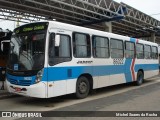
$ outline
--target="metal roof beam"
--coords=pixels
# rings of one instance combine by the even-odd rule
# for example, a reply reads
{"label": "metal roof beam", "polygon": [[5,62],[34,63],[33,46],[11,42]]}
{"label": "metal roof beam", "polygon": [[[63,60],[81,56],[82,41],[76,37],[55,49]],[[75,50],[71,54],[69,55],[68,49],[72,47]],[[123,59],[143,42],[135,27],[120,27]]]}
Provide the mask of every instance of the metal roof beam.
{"label": "metal roof beam", "polygon": [[[121,10],[123,9],[117,9],[117,11],[115,12],[114,12],[109,9],[110,8],[106,6],[106,8],[100,7],[99,5],[101,4],[98,4],[98,0],[86,1],[80,0],[75,0],[79,2],[75,2],[76,3],[72,4],[73,2],[70,2],[70,3],[66,1],[67,2],[65,2],[58,0],[49,0],[51,1],[65,5],[71,7],[81,10],[85,11],[99,15],[106,17],[108,17],[104,14],[100,14],[96,11],[97,12],[93,11],[96,9],[90,10],[92,9],[86,9],[84,6],[84,4],[88,5],[89,6],[97,9],[100,10],[104,11],[109,12],[115,15],[121,15],[123,14],[119,14],[118,11]],[[83,5],[82,7],[78,7],[80,6],[76,4],[80,4],[78,3],[82,3]],[[113,1],[109,0],[110,2],[110,3],[114,4]],[[96,4],[92,4],[93,1],[95,1]],[[106,0],[103,0],[104,4]],[[26,1],[30,1],[32,0],[28,0]],[[69,1],[71,0],[67,0]]]}
{"label": "metal roof beam", "polygon": [[[28,8],[36,10],[42,10],[43,12],[47,12],[51,14],[56,14],[60,15],[62,14],[60,14],[58,13],[45,10],[36,8],[34,7],[27,6]],[[56,18],[62,20],[60,19],[64,19],[61,17],[57,18],[59,17],[55,17],[56,20]],[[35,17],[36,13],[37,12],[32,12],[32,15],[33,13]],[[25,10],[19,10],[21,11],[23,12],[27,12]],[[66,21],[72,21],[70,19],[66,19]],[[49,17],[44,14],[41,16],[44,16]],[[46,19],[41,17],[42,21],[43,20]],[[23,16],[27,16],[25,15],[24,14],[25,14],[27,13],[23,13],[23,14]],[[72,18],[74,17],[71,16],[66,16]],[[22,7],[27,7],[24,5],[22,5]],[[73,22],[77,24],[80,22]],[[15,11],[19,11],[18,9],[15,9],[17,10]],[[88,21],[84,19],[83,21]],[[11,8],[13,9],[16,10],[14,9],[16,8]],[[65,15],[61,15],[63,16],[65,16]],[[14,4],[16,3],[11,3]],[[19,14],[21,15],[20,12]],[[29,10],[28,12],[30,12]],[[77,17],[76,19],[78,19]],[[35,21],[34,19],[33,21]],[[17,13],[18,13],[19,12],[17,12]],[[39,12],[39,14],[40,14],[40,13]],[[36,20],[37,22],[37,19]]]}
{"label": "metal roof beam", "polygon": [[125,17],[128,17],[140,23],[145,27],[145,25],[147,25],[151,27],[157,28],[157,26],[160,26],[160,21],[159,21],[144,13],[126,4],[122,2],[120,4],[124,5],[125,8],[126,6],[127,11],[125,15],[127,16]]}
{"label": "metal roof beam", "polygon": [[[25,0],[25,1],[36,4],[48,7],[54,9],[61,10],[62,12],[62,10],[68,13],[78,14],[76,15],[78,15],[87,17],[93,19],[97,19],[97,18],[87,15],[80,13],[72,11],[65,9],[63,9],[63,8],[50,5],[48,3],[44,4],[46,3],[43,3],[32,0]],[[54,13],[56,12],[50,11]],[[61,13],[56,13],[59,14]],[[71,15],[70,17],[72,17]],[[43,10],[43,9],[42,8],[42,10]],[[66,15],[67,15],[67,14],[66,13]]]}
{"label": "metal roof beam", "polygon": [[[115,32],[117,29],[128,32],[129,33],[135,34],[139,34],[141,33],[128,27],[123,26],[115,24],[112,24],[112,28],[115,28]],[[114,31],[113,30],[113,32],[114,32]]]}
{"label": "metal roof beam", "polygon": [[92,21],[90,22],[84,22],[79,25],[81,26],[90,25],[104,22],[107,22],[120,20],[124,18],[123,16],[115,16],[117,17],[110,18],[106,18],[99,20]]}
{"label": "metal roof beam", "polygon": [[122,32],[121,31],[125,31],[125,33],[123,32],[123,34],[132,36],[136,34],[138,35],[143,34],[147,35],[151,32],[153,32],[160,33],[160,21],[157,20],[125,4],[121,3],[120,4],[112,0],[0,0],[0,8],[4,8],[0,10],[0,15],[1,15],[0,19],[10,19],[14,20],[18,19],[20,21],[27,22],[31,22],[39,20],[43,20],[50,17],[55,19],[58,21],[72,24],[79,25],[83,23],[86,26],[91,28],[104,30],[104,26],[96,23],[104,22],[112,20],[112,18],[120,16],[124,16],[125,18],[121,20],[112,22],[113,28],[113,33],[118,27],[118,32],[122,34]]}

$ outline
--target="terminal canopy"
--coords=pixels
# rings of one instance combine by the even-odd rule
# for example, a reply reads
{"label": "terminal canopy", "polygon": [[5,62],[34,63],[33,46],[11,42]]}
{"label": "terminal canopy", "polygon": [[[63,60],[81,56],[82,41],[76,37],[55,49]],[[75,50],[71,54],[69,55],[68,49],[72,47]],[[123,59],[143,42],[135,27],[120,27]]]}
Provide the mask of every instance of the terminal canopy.
{"label": "terminal canopy", "polygon": [[160,31],[160,21],[157,20],[146,14],[141,12],[130,6],[125,4],[126,3],[118,3],[112,0],[0,0],[0,19],[4,19],[25,22],[30,22],[49,19],[72,24],[77,25],[88,27],[100,30],[105,30],[105,25],[102,23],[107,22],[112,22],[112,32],[115,33],[123,35],[127,35],[127,36],[140,38],[143,37],[150,37],[152,33],[155,33],[157,42],[159,41],[160,44]]}

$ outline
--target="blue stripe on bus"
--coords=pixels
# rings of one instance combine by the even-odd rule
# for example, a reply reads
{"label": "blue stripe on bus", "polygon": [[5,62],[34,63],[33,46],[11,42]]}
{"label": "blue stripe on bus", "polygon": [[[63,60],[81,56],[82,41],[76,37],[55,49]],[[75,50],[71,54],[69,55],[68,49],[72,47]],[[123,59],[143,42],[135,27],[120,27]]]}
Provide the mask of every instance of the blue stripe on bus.
{"label": "blue stripe on bus", "polygon": [[135,43],[136,41],[136,39],[134,38],[130,38],[130,41]]}
{"label": "blue stripe on bus", "polygon": [[[126,66],[124,65],[108,65],[106,66],[83,66],[73,67],[75,66],[67,67],[53,67],[45,68],[44,73],[42,80],[43,81],[57,81],[61,80],[74,79],[78,78],[81,74],[88,73],[92,75],[93,77],[98,76],[114,75],[117,74],[125,74],[125,76],[126,82],[130,82],[132,79],[130,71],[130,68],[126,68]],[[138,72],[139,69],[143,69],[144,71],[153,70],[158,70],[159,68],[159,64],[138,64],[133,68],[135,68],[135,72]],[[72,72],[72,76],[70,77],[68,77],[68,72],[69,68]],[[129,62],[129,59],[126,63],[127,66],[131,60]],[[48,71],[48,75],[47,77],[47,73]]]}
{"label": "blue stripe on bus", "polygon": [[[131,82],[132,80],[132,72],[131,74],[132,70],[131,72],[131,67],[133,63],[132,64],[132,59],[126,58],[125,63],[126,68],[125,71],[125,76],[126,82]],[[130,41],[135,43],[136,41],[136,39],[134,38],[130,38]]]}
{"label": "blue stripe on bus", "polygon": [[126,59],[124,67],[125,66],[126,66],[125,71],[125,76],[126,82],[131,82],[132,80],[132,76],[130,68],[131,66],[132,59]]}
{"label": "blue stripe on bus", "polygon": [[159,64],[138,64],[140,65],[135,65],[134,69],[135,69],[136,72],[139,72],[137,71],[141,69],[145,71],[154,70],[158,70],[159,68]]}
{"label": "blue stripe on bus", "polygon": [[7,80],[11,83],[17,85],[29,86],[30,85],[35,84],[35,82],[36,76],[28,76],[24,77],[20,76],[14,76],[7,73],[6,77],[7,75]]}

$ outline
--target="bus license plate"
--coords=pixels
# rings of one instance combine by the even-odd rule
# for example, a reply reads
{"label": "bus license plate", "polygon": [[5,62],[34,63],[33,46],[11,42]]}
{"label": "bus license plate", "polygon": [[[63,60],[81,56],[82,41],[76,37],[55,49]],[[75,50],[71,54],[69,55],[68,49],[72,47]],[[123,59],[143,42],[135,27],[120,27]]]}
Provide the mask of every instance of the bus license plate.
{"label": "bus license plate", "polygon": [[15,90],[16,92],[20,92],[21,90],[21,88],[16,87]]}

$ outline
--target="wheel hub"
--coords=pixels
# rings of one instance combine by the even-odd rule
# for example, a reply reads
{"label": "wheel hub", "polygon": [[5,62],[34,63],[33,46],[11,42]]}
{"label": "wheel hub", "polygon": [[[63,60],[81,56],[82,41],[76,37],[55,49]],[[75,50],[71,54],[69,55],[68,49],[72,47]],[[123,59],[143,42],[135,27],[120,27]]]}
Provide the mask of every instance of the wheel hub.
{"label": "wheel hub", "polygon": [[87,86],[85,82],[81,82],[79,85],[79,89],[80,93],[85,93],[87,90]]}

